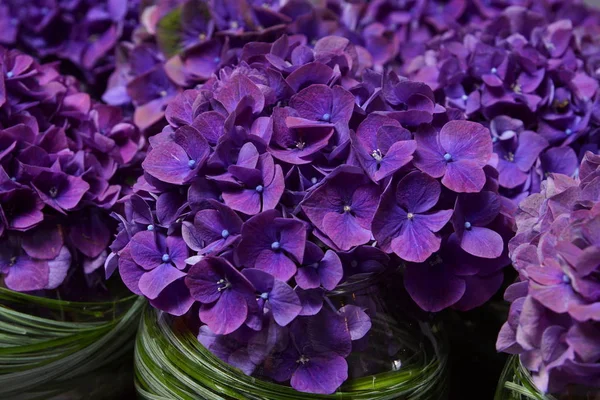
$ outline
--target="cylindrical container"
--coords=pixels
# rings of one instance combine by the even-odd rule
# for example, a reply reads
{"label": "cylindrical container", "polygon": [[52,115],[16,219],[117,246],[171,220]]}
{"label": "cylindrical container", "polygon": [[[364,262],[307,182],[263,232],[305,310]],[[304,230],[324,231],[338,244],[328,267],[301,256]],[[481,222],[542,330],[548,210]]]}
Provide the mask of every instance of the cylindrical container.
{"label": "cylindrical container", "polygon": [[[349,378],[333,395],[319,395],[299,392],[287,385],[270,380],[259,366],[250,377],[218,358],[201,344],[196,337],[199,328],[189,323],[190,318],[174,317],[149,307],[144,314],[136,342],[135,361],[136,389],[142,399],[265,399],[282,400],[305,399],[363,399],[367,400],[400,399],[445,399],[447,387],[447,352],[445,340],[440,324],[421,322],[409,310],[411,305],[397,284],[388,285],[380,279],[375,280],[371,278],[343,285],[329,294],[324,305],[336,309],[340,306],[352,304],[362,307],[371,316],[372,326],[365,337],[353,343],[353,351],[347,359]],[[265,364],[276,360],[266,359]]]}
{"label": "cylindrical container", "polygon": [[541,392],[536,386],[532,380],[531,374],[521,363],[518,355],[512,355],[508,359],[497,386],[495,400],[600,400],[600,390],[576,385],[567,386],[565,390],[561,393],[555,394],[546,394]]}
{"label": "cylindrical container", "polygon": [[35,399],[70,400],[86,399],[95,400],[121,398],[131,388],[132,354],[135,335],[145,302],[142,298],[131,296],[112,301],[100,302],[78,302],[44,298],[0,288],[0,398],[4,400],[31,400]]}

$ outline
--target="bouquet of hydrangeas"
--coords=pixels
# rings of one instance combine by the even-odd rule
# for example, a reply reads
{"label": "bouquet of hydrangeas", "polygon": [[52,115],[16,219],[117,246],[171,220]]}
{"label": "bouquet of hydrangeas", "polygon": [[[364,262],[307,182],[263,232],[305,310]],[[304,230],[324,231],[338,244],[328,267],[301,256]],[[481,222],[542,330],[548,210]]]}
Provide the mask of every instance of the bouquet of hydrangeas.
{"label": "bouquet of hydrangeas", "polygon": [[600,21],[600,12],[582,13],[579,7],[564,12],[565,4],[558,2],[561,11],[554,12],[550,7],[535,11],[520,7],[509,7],[484,24],[472,24],[448,31],[430,40],[422,53],[406,61],[400,69],[415,80],[426,82],[445,100],[442,105],[459,109],[471,120],[489,126],[494,144],[494,163],[499,173],[500,192],[518,202],[529,194],[540,192],[540,181],[551,172],[573,176],[585,149],[598,149],[600,116],[598,112],[598,71],[593,67],[598,61],[591,56],[598,45],[590,42],[590,34]]}
{"label": "bouquet of hydrangeas", "polygon": [[[258,367],[277,382],[289,381],[296,390],[317,393],[332,393],[348,378],[347,358],[354,343],[369,333],[372,316],[368,307],[332,304],[327,294],[354,277],[404,265],[406,290],[425,311],[437,311],[450,306],[466,310],[484,303],[502,284],[502,268],[508,263],[507,243],[511,236],[513,204],[498,194],[497,173],[490,165],[492,141],[489,131],[480,124],[460,119],[460,115],[436,104],[432,90],[425,84],[366,70],[350,40],[332,35],[319,40],[312,47],[303,35],[283,36],[272,44],[250,43],[243,46],[238,67],[225,67],[203,85],[177,95],[164,112],[169,125],[150,139],[151,146],[143,163],[144,173],[125,200],[119,231],[106,266],[109,275],[117,268],[129,289],[148,298],[152,306],[176,316],[192,312],[200,319],[199,340],[219,357],[250,374]],[[327,380],[319,371],[328,370]]]}
{"label": "bouquet of hydrangeas", "polygon": [[598,231],[600,224],[600,156],[588,152],[581,163],[578,180],[559,174],[551,174],[542,184],[542,192],[531,196],[521,202],[516,218],[518,228],[516,236],[510,241],[511,257],[514,266],[519,273],[520,280],[508,288],[505,295],[506,300],[512,302],[509,316],[500,333],[497,344],[497,350],[519,355],[521,364],[532,373],[533,383],[543,392],[559,393],[570,383],[596,388],[600,382],[600,285],[598,278],[600,271],[600,245]]}
{"label": "bouquet of hydrangeas", "polygon": [[0,34],[0,44],[17,48],[43,59],[57,59],[71,63],[75,68],[72,72],[82,75],[87,83],[94,85],[101,91],[106,87],[106,80],[115,67],[115,55],[114,50],[118,42],[129,39],[138,21],[139,0],[108,0],[104,1],[82,0],[63,1],[7,0],[0,3],[0,24],[3,28]]}
{"label": "bouquet of hydrangeas", "polygon": [[57,288],[70,276],[82,269],[88,275],[104,264],[111,235],[110,210],[121,194],[125,168],[137,159],[143,140],[135,126],[123,119],[120,109],[94,103],[86,93],[80,92],[74,79],[60,75],[53,64],[40,65],[29,56],[15,51],[0,49],[0,63],[2,75],[0,79],[0,141],[2,145],[0,155],[0,270],[4,283],[9,289],[27,292]]}

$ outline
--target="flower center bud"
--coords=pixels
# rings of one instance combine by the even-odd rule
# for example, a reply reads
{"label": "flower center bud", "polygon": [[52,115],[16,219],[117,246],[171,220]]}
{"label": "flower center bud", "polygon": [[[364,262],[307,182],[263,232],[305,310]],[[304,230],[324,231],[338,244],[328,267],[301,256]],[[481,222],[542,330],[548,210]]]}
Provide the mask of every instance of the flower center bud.
{"label": "flower center bud", "polygon": [[188,162],[188,167],[189,165],[190,169],[193,169],[195,167],[196,163],[196,161],[192,159],[191,158]]}
{"label": "flower center bud", "polygon": [[6,74],[7,78],[12,78],[14,75],[13,71],[8,71]]}
{"label": "flower center bud", "polygon": [[206,39],[206,34],[202,33],[200,35],[199,33],[198,39],[202,41]]}
{"label": "flower center bud", "polygon": [[17,180],[16,177],[11,177],[12,178],[10,178],[12,182],[13,180],[13,182]]}
{"label": "flower center bud", "polygon": [[492,67],[490,71],[492,75],[493,74],[496,74],[498,72],[496,67]]}
{"label": "flower center bud", "polygon": [[471,229],[472,225],[471,223],[467,221],[464,225],[465,229],[467,229],[467,230]]}
{"label": "flower center bud", "polygon": [[220,57],[216,57],[213,59],[214,63],[219,63],[221,61]]}
{"label": "flower center bud", "polygon": [[325,121],[329,122],[331,118],[331,115],[329,113],[325,113],[325,115],[324,113],[321,119],[324,121]]}
{"label": "flower center bud", "polygon": [[306,144],[305,142],[299,141],[297,141],[295,146],[300,150],[304,149],[304,148]]}
{"label": "flower center bud", "polygon": [[12,266],[16,264],[17,258],[16,256],[12,256],[9,261],[9,266]]}
{"label": "flower center bud", "polygon": [[49,193],[50,197],[55,198],[57,196],[58,192],[58,191],[57,187],[51,187],[49,191]]}
{"label": "flower center bud", "polygon": [[351,206],[349,205],[344,205],[343,210],[345,212],[350,212],[351,210]]}
{"label": "flower center bud", "polygon": [[223,229],[221,233],[222,238],[225,239],[230,235],[229,231],[227,229]]}
{"label": "flower center bud", "polygon": [[231,283],[229,282],[225,279],[221,279],[216,283],[220,286],[217,288],[219,292],[223,291],[231,287]]}
{"label": "flower center bud", "polygon": [[492,142],[495,143],[498,141],[498,137],[494,136],[493,138],[492,136]]}
{"label": "flower center bud", "polygon": [[311,360],[303,355],[301,355],[299,359],[296,362],[300,364],[305,364]]}
{"label": "flower center bud", "polygon": [[409,212],[408,214],[407,212],[407,217],[409,220],[413,220],[414,218],[414,214]]}
{"label": "flower center bud", "polygon": [[573,133],[571,129],[569,128],[568,127],[565,131],[565,134],[568,136],[572,134]]}
{"label": "flower center bud", "polygon": [[570,278],[567,274],[563,274],[562,279],[562,280],[565,284],[569,284],[571,283],[571,279]]}
{"label": "flower center bud", "polygon": [[512,86],[512,89],[515,93],[520,94],[522,92],[522,88],[520,84],[516,83],[515,82]]}
{"label": "flower center bud", "polygon": [[383,157],[382,153],[380,149],[376,149],[371,152],[371,156],[378,162],[381,162]]}
{"label": "flower center bud", "polygon": [[313,185],[317,183],[317,181],[318,181],[316,177],[312,177],[311,180],[311,182]]}
{"label": "flower center bud", "polygon": [[166,97],[167,95],[167,91],[165,90],[160,91],[159,93],[161,97]]}
{"label": "flower center bud", "polygon": [[231,21],[230,24],[229,23],[231,29],[235,29],[239,28],[239,23],[236,21]]}
{"label": "flower center bud", "polygon": [[153,231],[154,229],[154,225],[151,224],[147,226],[147,230],[149,231]]}
{"label": "flower center bud", "polygon": [[261,193],[263,192],[264,188],[262,185],[257,185],[255,189],[256,192]]}
{"label": "flower center bud", "polygon": [[452,160],[452,155],[448,153],[445,153],[443,157],[445,161],[449,162],[450,161]]}
{"label": "flower center bud", "polygon": [[505,160],[509,161],[510,162],[514,162],[515,158],[515,157],[514,153],[510,152],[508,154],[504,156]]}
{"label": "flower center bud", "polygon": [[264,300],[267,300],[269,296],[270,295],[266,292],[265,292],[261,294],[260,297],[261,298]]}
{"label": "flower center bud", "polygon": [[170,261],[170,257],[168,253],[167,255],[166,253],[162,255],[162,261],[165,262],[165,263]]}
{"label": "flower center bud", "polygon": [[281,247],[281,246],[280,242],[276,241],[271,244],[271,249],[277,251],[275,250],[279,250]]}
{"label": "flower center bud", "polygon": [[463,94],[461,98],[463,101],[467,101],[468,100],[468,96],[465,94]]}

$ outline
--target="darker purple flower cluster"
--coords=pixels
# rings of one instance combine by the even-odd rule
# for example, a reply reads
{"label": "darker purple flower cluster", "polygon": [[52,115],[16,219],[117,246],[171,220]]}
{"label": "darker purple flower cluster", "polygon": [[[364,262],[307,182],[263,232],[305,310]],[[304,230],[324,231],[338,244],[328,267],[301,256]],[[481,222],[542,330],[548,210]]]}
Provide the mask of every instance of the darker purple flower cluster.
{"label": "darker purple flower cluster", "polygon": [[58,59],[72,63],[77,69],[77,73],[83,75],[88,83],[99,85],[99,89],[103,90],[105,81],[116,65],[114,50],[119,41],[129,39],[138,21],[139,0],[108,0],[104,1],[86,0],[59,1],[53,0],[7,0],[0,3],[0,25],[3,29],[0,33],[0,43],[11,48],[18,48],[41,59]]}
{"label": "darker purple flower cluster", "polygon": [[597,149],[599,140],[600,114],[597,53],[598,43],[591,39],[600,21],[600,13],[560,2],[561,11],[553,12],[551,8],[532,9],[514,6],[506,8],[484,23],[472,23],[443,33],[431,39],[421,53],[407,60],[401,70],[413,79],[427,83],[445,101],[442,105],[459,109],[469,120],[480,122],[491,130],[495,156],[492,163],[498,170],[501,193],[518,202],[529,194],[539,192],[541,180],[550,173],[558,173],[574,176],[580,159],[586,149]]}
{"label": "darker purple flower cluster", "polygon": [[[242,47],[236,68],[224,67],[201,86],[178,93],[164,111],[169,125],[150,139],[150,148],[143,164],[144,172],[125,201],[119,232],[106,265],[107,275],[118,269],[129,289],[150,299],[152,306],[178,316],[195,309],[202,323],[199,338],[212,352],[250,374],[259,365],[276,381],[289,381],[296,390],[331,394],[347,379],[347,357],[354,341],[368,333],[371,314],[357,306],[336,307],[327,297],[330,291],[355,277],[405,265],[405,285],[412,298],[427,312],[448,308],[469,309],[482,304],[499,288],[508,259],[508,241],[512,235],[512,203],[498,194],[498,175],[492,166],[492,139],[487,127],[461,119],[458,111],[436,104],[433,91],[425,84],[367,70],[359,51],[345,38],[330,35],[311,44],[304,35],[282,36],[271,44],[251,42]],[[280,364],[263,363],[269,353],[277,353]]]}
{"label": "darker purple flower cluster", "polygon": [[580,167],[578,180],[559,174],[551,174],[542,184],[542,192],[531,196],[522,201],[516,216],[518,231],[509,244],[512,261],[521,279],[506,290],[505,298],[512,302],[508,319],[502,328],[497,343],[498,350],[520,355],[521,363],[533,373],[534,382],[543,392],[559,392],[568,384],[579,384],[597,387],[600,381],[600,156],[587,152]]}
{"label": "darker purple flower cluster", "polygon": [[5,286],[15,291],[31,291],[57,288],[72,271],[71,264],[90,273],[102,266],[107,256],[107,247],[111,239],[109,211],[122,193],[121,186],[115,179],[117,171],[135,161],[142,139],[137,128],[122,119],[120,110],[109,106],[94,104],[88,95],[79,91],[73,78],[60,75],[53,64],[40,65],[29,56],[14,50],[10,51],[0,48],[0,272]]}

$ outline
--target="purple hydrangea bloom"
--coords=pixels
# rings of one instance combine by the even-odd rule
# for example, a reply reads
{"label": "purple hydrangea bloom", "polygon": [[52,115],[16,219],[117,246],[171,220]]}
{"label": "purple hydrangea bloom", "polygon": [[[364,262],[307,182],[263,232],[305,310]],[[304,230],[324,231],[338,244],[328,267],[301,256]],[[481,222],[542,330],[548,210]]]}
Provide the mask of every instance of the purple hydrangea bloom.
{"label": "purple hydrangea bloom", "polygon": [[[14,50],[0,49],[0,229],[0,239],[3,243],[3,264],[0,272],[4,277],[4,284],[10,289],[20,291],[41,291],[45,289],[65,289],[61,285],[67,277],[85,277],[90,282],[96,281],[92,275],[105,261],[114,223],[109,215],[123,191],[123,183],[131,172],[131,167],[139,164],[139,154],[144,142],[137,128],[124,118],[120,109],[94,103],[89,95],[80,91],[74,78],[61,75],[54,64],[40,65],[32,57]],[[9,3],[0,7],[11,12],[19,11],[16,4]],[[25,13],[31,12],[35,7],[28,3],[20,10]],[[18,40],[22,40],[25,29],[33,29],[33,25],[27,28],[21,26]]]}
{"label": "purple hydrangea bloom", "polygon": [[598,349],[600,345],[597,333],[597,324],[600,319],[600,285],[597,278],[600,266],[598,260],[600,245],[597,232],[600,227],[598,185],[600,174],[598,166],[598,156],[588,151],[581,162],[579,179],[575,180],[565,175],[550,173],[541,186],[541,193],[532,195],[522,202],[517,213],[517,235],[510,241],[511,259],[521,278],[506,290],[505,298],[512,303],[508,320],[501,329],[497,343],[497,350],[520,355],[523,365],[531,370],[535,384],[544,392],[560,392],[568,385],[577,384],[596,387],[598,380]]}

